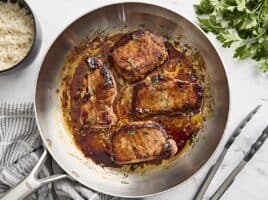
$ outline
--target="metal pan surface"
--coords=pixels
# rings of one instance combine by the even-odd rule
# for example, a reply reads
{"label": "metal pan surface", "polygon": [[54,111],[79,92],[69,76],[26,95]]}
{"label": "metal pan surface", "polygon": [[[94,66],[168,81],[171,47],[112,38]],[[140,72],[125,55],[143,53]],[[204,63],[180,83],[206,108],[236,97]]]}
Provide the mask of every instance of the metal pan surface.
{"label": "metal pan surface", "polygon": [[[178,185],[191,176],[200,169],[209,158],[215,150],[224,132],[229,110],[229,91],[227,79],[223,64],[217,52],[211,43],[202,31],[191,22],[181,15],[161,7],[155,5],[140,3],[121,3],[106,6],[92,11],[76,20],[61,33],[51,46],[42,64],[36,86],[35,103],[35,108],[37,121],[42,138],[46,146],[50,153],[57,162],[68,174],[81,183],[90,188],[100,192],[116,196],[127,197],[142,197],[147,196],[165,191]],[[154,32],[174,37],[181,35],[185,36],[188,44],[198,49],[206,63],[206,70],[210,78],[212,93],[215,103],[213,116],[208,119],[205,123],[202,132],[202,138],[188,151],[174,161],[168,169],[157,169],[150,171],[142,176],[130,173],[127,177],[121,172],[106,168],[103,168],[95,164],[90,160],[85,158],[75,145],[70,135],[64,125],[60,103],[60,94],[56,92],[60,85],[60,78],[62,71],[63,64],[66,53],[79,43],[89,33],[100,29],[104,30],[123,27],[124,25],[135,28],[141,24]]]}

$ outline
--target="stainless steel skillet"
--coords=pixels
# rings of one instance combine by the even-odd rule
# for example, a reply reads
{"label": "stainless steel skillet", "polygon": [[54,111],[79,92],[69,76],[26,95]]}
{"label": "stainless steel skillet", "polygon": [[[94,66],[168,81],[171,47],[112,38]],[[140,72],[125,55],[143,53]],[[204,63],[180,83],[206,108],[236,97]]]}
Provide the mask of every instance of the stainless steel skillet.
{"label": "stainless steel skillet", "polygon": [[[51,46],[43,62],[36,85],[35,106],[37,121],[41,135],[47,149],[60,166],[72,177],[86,186],[97,191],[116,196],[127,197],[143,197],[165,191],[178,185],[191,176],[206,162],[215,150],[223,134],[228,116],[229,106],[229,91],[227,77],[221,60],[217,52],[203,32],[191,22],[181,15],[160,7],[154,5],[141,3],[121,3],[106,6],[90,12],[76,20],[61,33]],[[197,48],[200,52],[206,63],[206,69],[210,78],[212,93],[215,103],[213,116],[207,120],[201,133],[203,137],[193,147],[172,163],[168,169],[155,169],[141,176],[137,174],[129,174],[127,178],[120,172],[98,166],[90,160],[85,158],[75,145],[70,135],[64,126],[60,104],[60,96],[56,91],[60,86],[60,76],[62,72],[63,63],[66,53],[79,43],[89,33],[101,29],[106,30],[120,28],[126,25],[133,28],[138,27],[140,24],[157,33],[168,35],[175,38],[179,35],[184,35],[188,44]]]}

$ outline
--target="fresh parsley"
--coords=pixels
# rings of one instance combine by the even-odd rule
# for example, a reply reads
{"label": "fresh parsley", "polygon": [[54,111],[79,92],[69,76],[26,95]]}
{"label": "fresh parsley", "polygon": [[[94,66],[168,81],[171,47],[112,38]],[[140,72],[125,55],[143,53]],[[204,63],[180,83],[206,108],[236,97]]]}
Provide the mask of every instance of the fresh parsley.
{"label": "fresh parsley", "polygon": [[156,75],[152,77],[151,76],[151,81],[153,84],[157,84],[159,81],[163,79],[163,76],[159,74],[157,75]]}
{"label": "fresh parsley", "polygon": [[145,135],[149,135],[149,132],[145,130],[146,131],[143,131],[144,136]]}
{"label": "fresh parsley", "polygon": [[94,56],[97,58],[101,58],[102,56],[102,54],[98,54]]}
{"label": "fresh parsley", "polygon": [[234,47],[235,49],[234,57],[240,59],[252,58],[258,62],[262,72],[268,72],[268,0],[202,0],[199,4],[194,6],[198,19],[200,27],[206,32],[210,32],[216,35],[217,39],[222,43],[223,47]]}
{"label": "fresh parsley", "polygon": [[130,58],[128,58],[127,62],[129,62],[127,63],[131,65],[131,67],[135,68],[136,67],[133,60]]}
{"label": "fresh parsley", "polygon": [[135,132],[133,130],[129,130],[128,133],[130,135],[135,135]]}

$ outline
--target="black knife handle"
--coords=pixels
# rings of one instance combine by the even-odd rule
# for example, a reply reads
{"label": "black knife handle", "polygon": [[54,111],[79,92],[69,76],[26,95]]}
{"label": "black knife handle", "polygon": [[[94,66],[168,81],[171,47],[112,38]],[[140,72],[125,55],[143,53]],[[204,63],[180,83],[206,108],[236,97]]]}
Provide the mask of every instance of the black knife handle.
{"label": "black knife handle", "polygon": [[268,136],[268,125],[263,131],[261,135],[258,138],[254,144],[253,144],[248,152],[244,158],[244,159],[247,163],[259,149],[263,144],[267,138]]}

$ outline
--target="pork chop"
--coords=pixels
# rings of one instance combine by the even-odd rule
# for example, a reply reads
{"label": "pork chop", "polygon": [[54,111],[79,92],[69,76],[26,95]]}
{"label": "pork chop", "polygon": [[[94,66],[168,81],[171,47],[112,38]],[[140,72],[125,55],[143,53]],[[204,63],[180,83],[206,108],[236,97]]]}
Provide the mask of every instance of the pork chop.
{"label": "pork chop", "polygon": [[113,63],[116,69],[121,76],[128,81],[133,82],[143,78],[150,72],[158,66],[162,64],[168,58],[168,53],[164,43],[165,42],[165,38],[161,36],[155,34],[149,31],[137,31],[126,35],[121,38],[115,45],[112,50],[112,57]]}
{"label": "pork chop", "polygon": [[115,163],[120,164],[126,164],[137,163],[152,160],[163,157],[175,155],[177,151],[177,147],[175,141],[171,139],[168,139],[167,135],[164,129],[158,123],[150,121],[144,122],[133,122],[127,125],[123,126],[117,131],[113,134],[112,139],[112,149]]}
{"label": "pork chop", "polygon": [[117,94],[116,84],[112,74],[107,67],[104,66],[100,59],[92,57],[88,57],[85,61],[88,66],[88,72],[84,80],[81,95],[82,100],[81,111],[81,124],[85,125],[85,124],[90,126],[90,128],[107,128],[114,124],[116,120],[116,117],[113,111],[112,105]]}
{"label": "pork chop", "polygon": [[152,79],[142,81],[136,84],[134,88],[133,101],[133,110],[137,118],[142,118],[159,114],[170,115],[170,116],[184,112],[193,112],[198,111],[202,104],[202,88],[198,83],[186,81],[183,81],[166,76],[160,75],[157,75],[150,78]]}

